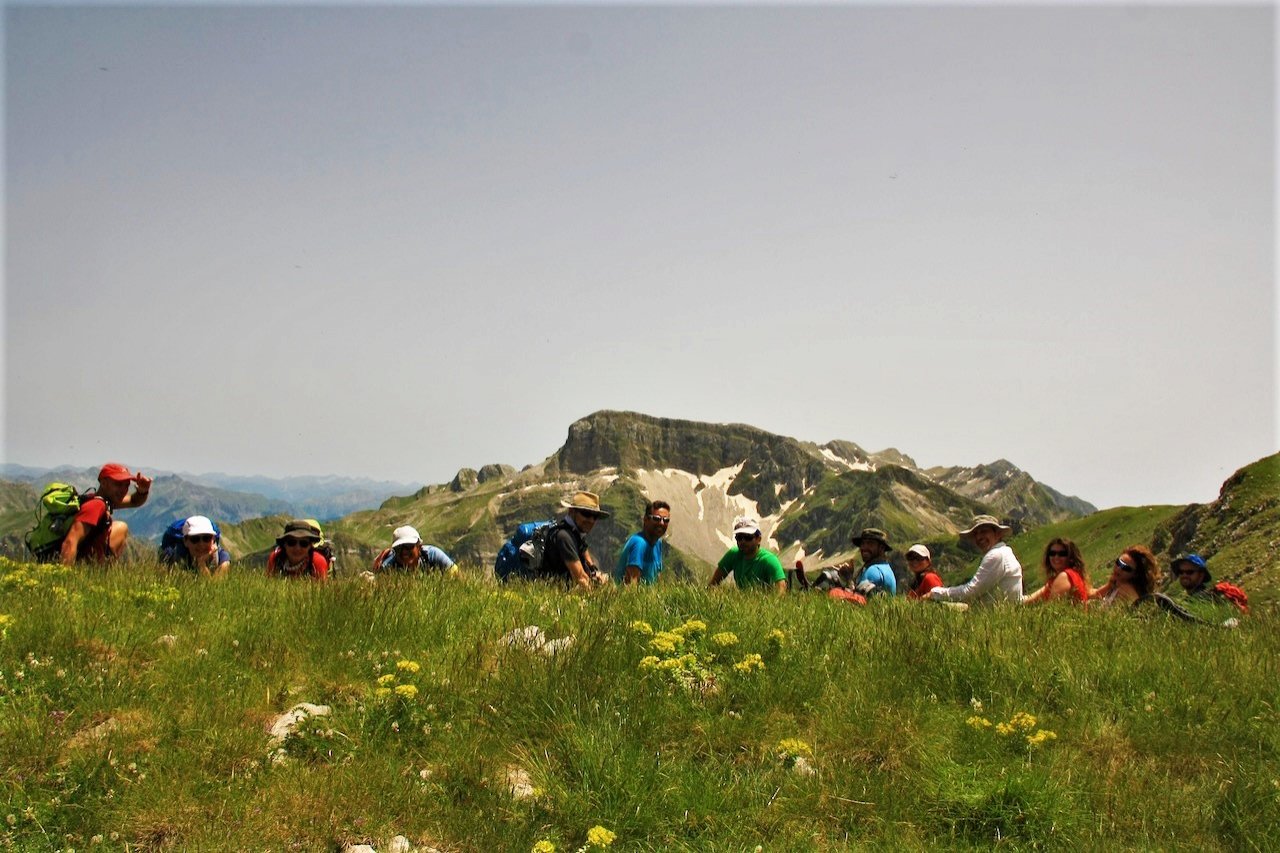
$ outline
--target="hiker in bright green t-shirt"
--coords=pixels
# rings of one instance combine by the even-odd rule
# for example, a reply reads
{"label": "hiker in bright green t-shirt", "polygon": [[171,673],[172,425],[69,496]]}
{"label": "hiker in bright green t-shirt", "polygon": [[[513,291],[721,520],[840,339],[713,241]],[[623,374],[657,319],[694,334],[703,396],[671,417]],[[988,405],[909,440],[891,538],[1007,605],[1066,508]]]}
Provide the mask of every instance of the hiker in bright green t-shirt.
{"label": "hiker in bright green t-shirt", "polygon": [[710,582],[711,587],[717,586],[731,573],[739,589],[755,587],[766,589],[773,588],[779,596],[786,593],[785,573],[777,555],[762,546],[762,535],[757,521],[749,517],[740,517],[735,521],[733,530],[736,546],[729,549],[720,560]]}

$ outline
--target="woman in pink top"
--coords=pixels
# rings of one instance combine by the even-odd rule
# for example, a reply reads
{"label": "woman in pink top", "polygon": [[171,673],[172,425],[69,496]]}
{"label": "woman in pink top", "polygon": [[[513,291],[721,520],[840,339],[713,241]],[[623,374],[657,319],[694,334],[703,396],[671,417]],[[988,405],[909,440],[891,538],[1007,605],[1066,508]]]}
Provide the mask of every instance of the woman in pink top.
{"label": "woman in pink top", "polygon": [[1090,594],[1084,563],[1078,546],[1069,539],[1055,538],[1047,544],[1042,561],[1046,582],[1039,590],[1023,598],[1023,604],[1032,604],[1057,599],[1063,599],[1082,604],[1088,601]]}

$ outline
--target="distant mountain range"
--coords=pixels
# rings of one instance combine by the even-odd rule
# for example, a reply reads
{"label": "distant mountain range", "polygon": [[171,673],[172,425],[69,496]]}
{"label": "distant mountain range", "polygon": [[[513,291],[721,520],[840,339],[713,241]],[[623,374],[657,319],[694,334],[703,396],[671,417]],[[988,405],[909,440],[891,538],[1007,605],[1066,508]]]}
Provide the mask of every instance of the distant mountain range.
{"label": "distant mountain range", "polygon": [[[390,541],[390,532],[401,524],[414,524],[426,539],[448,550],[457,559],[487,567],[515,524],[553,516],[562,498],[580,487],[596,491],[613,516],[595,527],[592,546],[606,563],[637,525],[646,499],[665,499],[672,507],[671,543],[677,572],[706,572],[732,542],[730,531],[735,516],[753,514],[789,562],[803,549],[809,569],[851,558],[850,534],[864,526],[883,527],[902,551],[915,540],[955,549],[955,534],[978,512],[993,512],[1009,518],[1021,530],[1095,511],[1089,502],[1060,494],[1003,460],[977,468],[920,469],[910,457],[895,449],[871,453],[847,440],[819,445],[769,433],[751,426],[702,423],[603,410],[571,424],[564,445],[542,462],[519,471],[507,464],[460,470],[450,483],[424,487],[411,495],[387,499],[378,509],[352,513],[329,526],[343,561],[359,566]],[[268,548],[280,529],[253,523],[233,526],[225,536],[245,554],[256,555]]]}
{"label": "distant mountain range", "polygon": [[[155,478],[150,499],[143,507],[123,514],[136,538],[156,539],[175,518],[204,513],[222,525],[274,514],[295,517],[334,519],[358,510],[379,506],[388,496],[414,490],[418,485],[331,476],[314,476],[277,479],[219,474],[182,475],[142,469]],[[0,502],[0,550],[16,555],[12,548],[3,546],[7,535],[17,531],[24,534],[34,522],[33,510],[41,488],[50,481],[68,482],[83,490],[97,485],[97,468],[64,467],[48,469],[6,464],[0,467]]]}

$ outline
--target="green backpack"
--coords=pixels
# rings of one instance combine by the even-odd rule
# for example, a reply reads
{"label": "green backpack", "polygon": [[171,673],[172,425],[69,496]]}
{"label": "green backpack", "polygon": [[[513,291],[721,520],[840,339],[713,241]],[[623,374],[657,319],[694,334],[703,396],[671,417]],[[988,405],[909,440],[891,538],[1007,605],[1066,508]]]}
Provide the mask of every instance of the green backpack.
{"label": "green backpack", "polygon": [[82,496],[73,485],[53,481],[46,486],[35,509],[36,525],[26,534],[25,541],[27,547],[39,563],[56,560],[60,557],[61,545],[83,501],[96,496],[89,493]]}

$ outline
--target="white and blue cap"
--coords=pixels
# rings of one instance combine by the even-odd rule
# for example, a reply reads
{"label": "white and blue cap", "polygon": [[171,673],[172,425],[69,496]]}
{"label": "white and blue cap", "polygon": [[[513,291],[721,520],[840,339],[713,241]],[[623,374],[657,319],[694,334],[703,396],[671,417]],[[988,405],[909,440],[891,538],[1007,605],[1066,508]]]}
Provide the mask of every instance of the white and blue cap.
{"label": "white and blue cap", "polygon": [[198,515],[187,518],[182,527],[182,536],[187,537],[201,535],[214,535],[216,538],[216,532],[210,519],[204,516]]}

